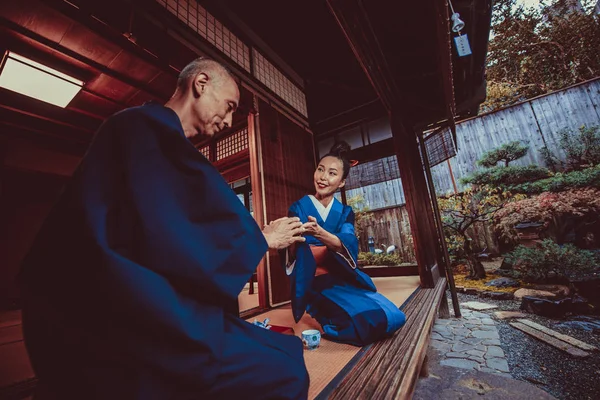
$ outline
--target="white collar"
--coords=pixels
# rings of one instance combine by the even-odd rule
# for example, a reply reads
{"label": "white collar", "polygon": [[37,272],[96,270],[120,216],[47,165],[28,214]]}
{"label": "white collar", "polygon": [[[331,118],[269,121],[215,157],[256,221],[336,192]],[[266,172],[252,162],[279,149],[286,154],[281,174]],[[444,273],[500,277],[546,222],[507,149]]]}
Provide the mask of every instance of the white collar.
{"label": "white collar", "polygon": [[332,199],[326,207],[318,200],[312,195],[309,195],[309,197],[313,203],[313,204],[317,210],[321,218],[324,222],[326,221],[329,213],[336,198],[332,197]]}

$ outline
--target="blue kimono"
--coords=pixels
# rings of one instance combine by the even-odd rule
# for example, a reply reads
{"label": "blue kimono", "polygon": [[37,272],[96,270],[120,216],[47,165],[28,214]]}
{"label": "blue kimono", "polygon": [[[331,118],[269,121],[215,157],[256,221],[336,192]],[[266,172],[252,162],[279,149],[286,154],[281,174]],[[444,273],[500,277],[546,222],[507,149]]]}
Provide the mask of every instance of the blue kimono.
{"label": "blue kimono", "polygon": [[314,216],[321,227],[339,238],[346,251],[340,253],[327,251],[326,262],[327,274],[315,276],[317,266],[310,246],[325,246],[313,236],[306,236],[306,242],[297,245],[295,263],[287,271],[291,278],[292,290],[292,308],[295,320],[298,321],[306,311],[320,323],[326,336],[332,340],[362,346],[391,335],[405,323],[405,315],[397,306],[376,291],[376,287],[369,276],[357,268],[358,242],[354,229],[354,214],[351,207],[343,205],[335,199],[327,218],[323,221],[309,196],[305,196],[290,207],[289,216],[298,216],[302,222],[308,222],[308,216]]}
{"label": "blue kimono", "polygon": [[23,323],[25,342],[39,382],[37,399],[120,399],[279,398],[302,399],[307,397],[308,381],[301,341],[296,337],[284,335],[255,326],[240,319],[237,312],[237,297],[267,250],[267,244],[258,226],[216,169],[188,140],[174,110],[153,103],[123,111],[109,118],[101,127],[76,173],[42,228],[24,263],[20,277],[23,289]]}

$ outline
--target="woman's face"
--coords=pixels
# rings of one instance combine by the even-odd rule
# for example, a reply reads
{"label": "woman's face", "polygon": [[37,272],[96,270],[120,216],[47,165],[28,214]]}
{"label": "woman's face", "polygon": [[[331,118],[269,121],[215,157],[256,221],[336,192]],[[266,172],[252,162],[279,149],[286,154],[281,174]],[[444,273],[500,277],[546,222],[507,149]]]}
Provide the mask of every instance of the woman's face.
{"label": "woman's face", "polygon": [[331,196],[340,188],[344,186],[345,182],[342,178],[343,174],[343,164],[341,160],[336,157],[330,156],[325,156],[320,162],[314,174],[314,182],[316,193],[315,197],[320,198]]}

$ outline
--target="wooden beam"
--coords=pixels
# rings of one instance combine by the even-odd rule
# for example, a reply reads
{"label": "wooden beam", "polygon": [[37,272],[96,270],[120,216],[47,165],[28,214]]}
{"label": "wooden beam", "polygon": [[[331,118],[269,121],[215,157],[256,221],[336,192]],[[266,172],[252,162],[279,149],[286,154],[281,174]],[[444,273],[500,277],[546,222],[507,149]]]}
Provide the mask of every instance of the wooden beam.
{"label": "wooden beam", "polygon": [[594,352],[594,351],[598,351],[598,348],[581,341],[570,336],[559,333],[544,326],[536,323],[532,321],[525,319],[518,319],[517,322],[527,325],[531,327],[556,338],[560,340],[568,343],[583,350]]}
{"label": "wooden beam", "polygon": [[368,13],[365,9],[361,0],[327,0],[328,5],[346,37],[358,61],[361,65],[385,108],[389,112],[397,106],[400,102],[399,92],[394,77],[369,19]]}
{"label": "wooden beam", "polygon": [[513,327],[523,332],[560,350],[565,352],[574,357],[583,358],[588,357],[590,354],[578,348],[571,345],[570,344],[529,326],[519,322],[510,322],[509,324]]}
{"label": "wooden beam", "polygon": [[390,138],[366,146],[360,147],[355,149],[350,152],[349,158],[353,160],[357,160],[361,163],[377,160],[382,158],[389,157],[395,155],[394,144],[394,138]]}

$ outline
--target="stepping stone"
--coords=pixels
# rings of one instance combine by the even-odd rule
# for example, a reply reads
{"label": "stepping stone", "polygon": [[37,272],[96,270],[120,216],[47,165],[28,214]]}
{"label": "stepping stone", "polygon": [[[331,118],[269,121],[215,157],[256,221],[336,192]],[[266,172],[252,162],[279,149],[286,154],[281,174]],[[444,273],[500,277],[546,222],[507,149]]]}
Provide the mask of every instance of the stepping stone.
{"label": "stepping stone", "polygon": [[509,367],[507,362],[506,359],[502,358],[491,358],[486,360],[486,363],[488,367],[496,370],[502,372],[509,372]]}
{"label": "stepping stone", "polygon": [[527,315],[521,312],[511,311],[496,311],[498,312],[494,312],[494,316],[499,319],[502,320],[516,318],[525,318],[528,316]]}
{"label": "stepping stone", "polygon": [[521,288],[516,291],[515,290],[514,297],[517,301],[521,299],[525,296],[540,298],[555,298],[556,294],[547,291]]}
{"label": "stepping stone", "polygon": [[447,352],[451,351],[452,347],[452,345],[448,343],[439,341],[437,340],[431,340],[430,343],[432,348],[434,348],[442,352]]}
{"label": "stepping stone", "polygon": [[481,364],[485,365],[485,359],[484,359],[480,357],[474,356],[469,356],[468,359],[476,362],[480,364],[481,366]]}
{"label": "stepping stone", "polygon": [[476,347],[475,346],[463,343],[456,343],[452,345],[452,350],[455,352],[465,352],[467,351],[472,350]]}
{"label": "stepping stone", "polygon": [[481,331],[476,331],[472,332],[472,336],[476,338],[491,339],[499,339],[499,335],[498,335],[497,331],[487,331],[479,330]]}
{"label": "stepping stone", "polygon": [[496,358],[505,358],[505,354],[501,347],[495,346],[489,346],[485,355],[486,359],[498,357]]}
{"label": "stepping stone", "polygon": [[495,325],[495,323],[492,319],[486,318],[487,319],[482,319],[481,321],[483,325]]}
{"label": "stepping stone", "polygon": [[479,330],[486,331],[492,331],[496,330],[496,327],[494,326],[490,326],[484,325],[479,328]]}
{"label": "stepping stone", "polygon": [[468,355],[464,353],[460,352],[450,352],[445,354],[445,357],[450,358],[457,358],[464,359],[468,358]]}
{"label": "stepping stone", "polygon": [[476,370],[479,366],[479,363],[476,362],[471,360],[452,358],[454,359],[450,359],[442,360],[440,363],[441,365],[459,368],[466,369]]}
{"label": "stepping stone", "polygon": [[473,301],[471,302],[462,303],[460,304],[462,307],[469,308],[475,310],[481,311],[482,310],[488,310],[497,308],[497,306],[495,305],[484,303]]}
{"label": "stepping stone", "polygon": [[487,339],[482,342],[482,344],[485,346],[500,346],[501,344],[500,340],[496,339]]}
{"label": "stepping stone", "polygon": [[483,339],[479,338],[468,338],[460,340],[464,343],[476,346],[482,343]]}
{"label": "stepping stone", "polygon": [[471,330],[464,328],[460,328],[458,329],[454,329],[453,334],[457,336],[464,337],[468,337],[471,332]]}
{"label": "stepping stone", "polygon": [[485,352],[484,351],[474,350],[468,350],[470,351],[466,351],[466,354],[480,358],[484,356]]}

